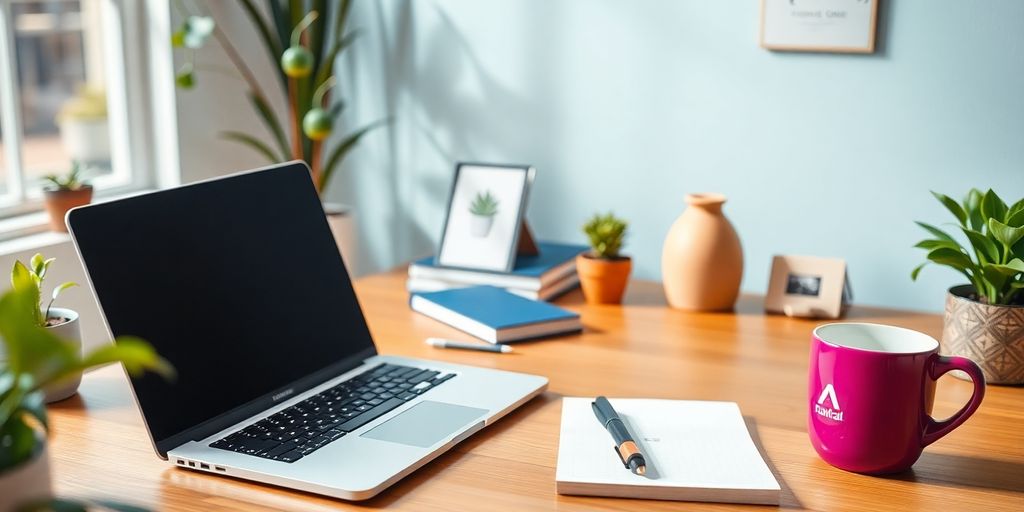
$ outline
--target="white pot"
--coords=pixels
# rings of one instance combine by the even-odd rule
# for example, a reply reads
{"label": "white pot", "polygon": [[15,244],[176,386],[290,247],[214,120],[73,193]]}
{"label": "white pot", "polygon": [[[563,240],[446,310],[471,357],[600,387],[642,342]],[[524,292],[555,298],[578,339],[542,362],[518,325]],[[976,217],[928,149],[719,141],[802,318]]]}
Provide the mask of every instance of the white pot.
{"label": "white pot", "polygon": [[483,238],[488,236],[493,224],[494,216],[490,216],[471,214],[470,223],[470,232],[473,237]]}
{"label": "white pot", "polygon": [[60,124],[60,132],[63,145],[70,158],[85,163],[106,163],[110,161],[111,157],[109,129],[107,119],[65,119]]}
{"label": "white pot", "polygon": [[50,467],[47,445],[44,440],[40,440],[42,447],[34,458],[12,469],[0,471],[0,512],[15,510],[24,505],[45,500],[52,499]]}
{"label": "white pot", "polygon": [[[73,343],[79,356],[81,356],[82,344],[79,317],[78,313],[73,310],[62,308],[49,308],[49,318],[68,318],[67,322],[47,328],[51,332],[69,343]],[[81,381],[82,374],[78,373],[61,381],[50,384],[44,388],[46,402],[51,403],[71,397],[76,393]]]}
{"label": "white pot", "polygon": [[359,262],[357,228],[354,213],[350,207],[335,203],[324,203],[324,208],[328,223],[336,243],[342,255],[347,270],[352,278],[359,275]]}

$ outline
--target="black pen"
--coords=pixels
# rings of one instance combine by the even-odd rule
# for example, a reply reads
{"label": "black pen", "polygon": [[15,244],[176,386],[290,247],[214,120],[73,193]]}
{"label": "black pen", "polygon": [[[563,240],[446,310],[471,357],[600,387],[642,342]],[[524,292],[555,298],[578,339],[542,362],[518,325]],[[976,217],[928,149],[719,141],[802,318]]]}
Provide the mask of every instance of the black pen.
{"label": "black pen", "polygon": [[592,403],[592,407],[598,419],[611,435],[615,443],[615,451],[625,467],[638,475],[644,475],[646,471],[646,465],[644,457],[621,419],[608,400],[603,396],[599,396]]}

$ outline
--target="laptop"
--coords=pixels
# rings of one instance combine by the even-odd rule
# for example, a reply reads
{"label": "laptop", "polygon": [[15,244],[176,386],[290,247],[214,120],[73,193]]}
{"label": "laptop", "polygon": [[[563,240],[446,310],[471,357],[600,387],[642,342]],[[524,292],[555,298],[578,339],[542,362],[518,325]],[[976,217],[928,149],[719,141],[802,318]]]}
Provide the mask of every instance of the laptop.
{"label": "laptop", "polygon": [[545,377],[424,360],[378,354],[305,163],[291,162],[217,179],[70,210],[66,220],[111,336],[132,335],[147,339],[178,371],[173,382],[153,374],[131,379],[131,386],[157,454],[174,467],[266,483],[349,500],[368,499],[542,392],[548,384]]}

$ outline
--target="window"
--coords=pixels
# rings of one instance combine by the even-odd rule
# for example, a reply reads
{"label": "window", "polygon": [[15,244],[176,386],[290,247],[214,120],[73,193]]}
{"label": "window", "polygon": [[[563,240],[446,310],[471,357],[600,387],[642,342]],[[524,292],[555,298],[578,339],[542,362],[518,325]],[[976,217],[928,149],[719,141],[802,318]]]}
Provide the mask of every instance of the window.
{"label": "window", "polygon": [[42,175],[68,172],[73,159],[86,166],[97,195],[123,193],[151,185],[149,166],[145,165],[145,113],[141,70],[129,63],[139,62],[138,46],[121,44],[138,36],[136,0],[0,0],[0,218],[41,209],[42,202]]}

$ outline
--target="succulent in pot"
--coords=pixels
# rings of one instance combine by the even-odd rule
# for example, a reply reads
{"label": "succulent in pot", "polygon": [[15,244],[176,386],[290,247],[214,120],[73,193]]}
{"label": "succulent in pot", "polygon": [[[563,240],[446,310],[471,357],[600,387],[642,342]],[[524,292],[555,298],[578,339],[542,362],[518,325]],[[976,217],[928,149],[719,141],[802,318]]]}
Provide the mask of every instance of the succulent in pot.
{"label": "succulent in pot", "polygon": [[480,238],[484,238],[488,236],[493,225],[494,218],[498,211],[499,201],[488,191],[477,193],[469,208],[470,216],[470,226],[471,236]]}
{"label": "succulent in pot", "polygon": [[39,304],[29,275],[21,273],[15,279],[15,286],[0,297],[0,334],[7,358],[0,368],[0,508],[44,510],[51,497],[49,463],[46,447],[46,435],[49,428],[44,400],[44,389],[92,367],[114,362],[122,362],[129,373],[137,374],[150,369],[169,377],[173,375],[173,370],[144,340],[120,336],[114,344],[98,348],[84,356],[75,344],[63,339],[55,332],[38,325],[36,314]]}
{"label": "succulent in pot", "polygon": [[969,284],[950,287],[946,299],[942,348],[944,352],[973,359],[981,367],[987,381],[994,384],[1024,384],[1024,198],[1009,205],[991,189],[985,192],[972,188],[961,203],[940,193],[932,193],[957,220],[956,229],[968,243],[964,245],[950,233],[935,226],[921,222],[916,223],[934,237],[919,242],[916,246],[927,251],[927,261],[914,269],[911,276],[915,281],[923,268],[932,263],[951,268],[963,275]]}
{"label": "succulent in pot", "polygon": [[583,292],[587,302],[594,304],[620,304],[628,282],[632,266],[631,258],[620,254],[625,239],[628,223],[610,212],[604,215],[596,214],[583,226],[583,231],[587,235],[591,250],[578,256],[576,262]]}
{"label": "succulent in pot", "polygon": [[73,208],[89,204],[93,195],[93,188],[84,177],[88,170],[79,161],[73,161],[70,170],[64,175],[51,174],[43,177],[45,184],[43,188],[45,200],[45,206],[50,218],[50,226],[53,231],[62,232],[67,232],[65,221],[66,212]]}

